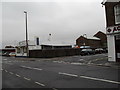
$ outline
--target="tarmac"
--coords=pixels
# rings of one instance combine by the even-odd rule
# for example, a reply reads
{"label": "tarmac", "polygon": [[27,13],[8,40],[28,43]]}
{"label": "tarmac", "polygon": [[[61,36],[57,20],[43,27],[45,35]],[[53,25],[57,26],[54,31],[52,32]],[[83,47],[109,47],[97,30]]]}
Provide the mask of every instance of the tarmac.
{"label": "tarmac", "polygon": [[[77,61],[74,60],[72,61],[71,57],[72,58],[78,57],[75,59],[77,59],[81,56],[72,56],[62,57],[48,58],[32,58],[18,57],[16,57],[20,59],[18,60],[25,60],[32,61],[43,60],[48,61],[52,61],[60,63],[66,63],[71,64],[82,65],[80,64],[84,65],[82,64],[87,65],[85,64],[90,65],[95,65],[100,66],[111,67],[120,69],[120,62],[116,62],[108,61],[108,57],[106,53],[105,56],[103,58],[92,60],[80,60],[82,61],[78,60],[80,61],[76,60]],[[71,59],[71,60],[67,60],[67,59]]]}

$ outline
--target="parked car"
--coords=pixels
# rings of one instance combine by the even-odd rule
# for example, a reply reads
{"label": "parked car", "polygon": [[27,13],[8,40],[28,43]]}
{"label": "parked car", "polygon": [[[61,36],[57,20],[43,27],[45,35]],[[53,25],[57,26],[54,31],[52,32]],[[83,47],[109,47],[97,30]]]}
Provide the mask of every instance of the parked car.
{"label": "parked car", "polygon": [[92,47],[89,46],[80,46],[81,49],[88,49]]}
{"label": "parked car", "polygon": [[81,55],[88,55],[95,54],[95,51],[91,49],[82,49],[81,51]]}
{"label": "parked car", "polygon": [[9,56],[14,56],[15,57],[16,56],[15,52],[11,52],[10,54],[9,52]]}
{"label": "parked car", "polygon": [[105,51],[101,48],[97,48],[96,50],[95,48],[95,53],[98,54],[104,53]]}
{"label": "parked car", "polygon": [[9,56],[9,53],[11,52],[6,52],[1,55],[3,56]]}

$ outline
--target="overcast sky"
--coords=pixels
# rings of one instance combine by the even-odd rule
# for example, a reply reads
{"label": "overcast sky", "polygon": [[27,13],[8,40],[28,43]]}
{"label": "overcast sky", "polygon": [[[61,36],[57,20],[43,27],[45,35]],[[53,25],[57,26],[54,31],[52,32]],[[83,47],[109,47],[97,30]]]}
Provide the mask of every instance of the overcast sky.
{"label": "overcast sky", "polygon": [[62,42],[70,44],[75,44],[76,39],[80,36],[84,34],[87,34],[87,36],[91,37],[96,33],[99,31],[105,32],[105,13],[104,9],[101,4],[102,0],[81,0],[77,1],[73,0],[64,2],[64,1],[58,2],[60,1],[55,0],[54,1],[48,2],[2,2],[2,41],[3,47],[6,45],[14,45],[21,41],[25,40],[25,16],[24,11],[25,9],[28,13],[28,30],[29,40],[34,40],[35,35],[36,36],[40,37],[40,43],[45,42],[49,39],[48,38],[49,33],[51,33],[52,41]]}

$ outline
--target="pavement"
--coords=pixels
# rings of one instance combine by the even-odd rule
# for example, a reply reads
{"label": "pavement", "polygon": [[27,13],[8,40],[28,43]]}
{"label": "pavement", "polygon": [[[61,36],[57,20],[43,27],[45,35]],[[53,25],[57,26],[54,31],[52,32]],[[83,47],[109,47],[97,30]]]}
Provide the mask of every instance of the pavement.
{"label": "pavement", "polygon": [[[116,62],[112,62],[108,61],[108,56],[107,55],[109,54],[106,53],[104,54],[97,54],[93,56],[98,56],[98,58],[92,59],[91,58],[93,55],[91,56],[92,55],[86,56],[82,56],[83,58],[81,59],[80,60],[81,57],[80,55],[74,56],[67,56],[63,57],[49,58],[27,58],[27,59],[23,57],[22,59],[22,57],[18,57],[18,60],[22,60],[20,59],[25,60],[34,61],[39,60],[50,61],[48,60],[60,63],[67,63],[79,65],[84,64],[95,65],[100,66],[111,67],[115,68],[113,67],[118,68],[120,68],[120,63]],[[85,57],[88,57],[90,59],[85,60],[87,59],[83,59]],[[71,59],[74,58],[73,60]],[[78,58],[79,60],[77,60]]]}

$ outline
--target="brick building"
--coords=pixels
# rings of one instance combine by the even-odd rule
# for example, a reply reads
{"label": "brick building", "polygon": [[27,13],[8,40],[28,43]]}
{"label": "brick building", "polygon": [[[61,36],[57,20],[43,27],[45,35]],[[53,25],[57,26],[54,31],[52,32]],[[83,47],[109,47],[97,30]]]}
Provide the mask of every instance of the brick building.
{"label": "brick building", "polygon": [[84,46],[90,46],[92,48],[106,48],[107,44],[106,46],[107,41],[106,34],[104,34],[104,33],[100,31],[98,32],[93,36],[95,37],[88,37],[80,36],[80,37],[76,39],[76,45],[78,45],[78,47],[86,45]]}
{"label": "brick building", "polygon": [[101,3],[105,6],[106,18],[106,32],[107,36],[108,50],[108,61],[120,62],[120,0],[105,0]]}

